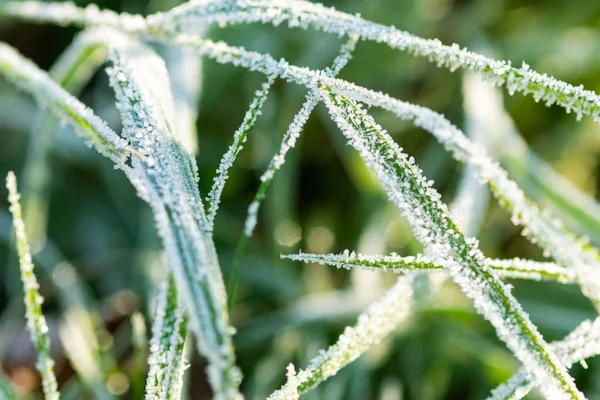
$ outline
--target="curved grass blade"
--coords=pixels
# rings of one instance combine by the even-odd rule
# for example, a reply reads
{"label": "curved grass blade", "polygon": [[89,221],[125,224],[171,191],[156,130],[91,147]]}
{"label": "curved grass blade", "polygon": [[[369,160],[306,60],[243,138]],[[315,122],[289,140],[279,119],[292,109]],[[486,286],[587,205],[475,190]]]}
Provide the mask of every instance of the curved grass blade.
{"label": "curved grass blade", "polygon": [[[551,346],[567,367],[569,367],[580,361],[585,366],[585,359],[594,357],[600,354],[600,317],[592,322],[587,320],[582,323],[566,337],[561,341],[552,343]],[[487,400],[516,400],[521,399],[527,395],[534,386],[531,381],[529,375],[522,369],[504,384],[493,390],[491,395]]]}
{"label": "curved grass blade", "polygon": [[[404,257],[393,254],[388,256],[359,254],[347,251],[341,254],[313,254],[305,253],[282,255],[282,258],[308,263],[314,263],[348,269],[357,268],[387,271],[398,273],[419,272],[442,270],[448,267],[441,264],[436,264],[429,257],[421,255]],[[552,263],[518,259],[503,260],[487,259],[488,264],[501,278],[518,279],[526,279],[538,281],[547,280],[562,283],[575,283],[576,277],[572,271]]]}
{"label": "curved grass blade", "polygon": [[159,234],[163,241],[168,262],[174,273],[181,296],[190,320],[190,325],[197,338],[200,353],[208,359],[207,373],[216,399],[231,399],[239,397],[238,386],[241,379],[239,371],[236,367],[226,305],[226,296],[216,253],[202,202],[196,185],[195,160],[181,146],[173,132],[174,122],[173,102],[169,89],[169,81],[163,61],[148,47],[116,31],[107,30],[106,34],[111,50],[110,56],[114,66],[108,70],[111,85],[115,91],[123,123],[123,134],[141,156],[132,160],[132,168],[126,173],[141,197],[152,207]]}
{"label": "curved grass blade", "polygon": [[254,125],[258,117],[262,112],[262,108],[267,98],[271,86],[276,78],[276,75],[270,75],[266,82],[261,85],[261,89],[255,92],[255,96],[248,109],[240,126],[234,134],[233,142],[221,159],[212,187],[207,197],[207,201],[209,205],[207,212],[207,218],[212,228],[214,221],[219,205],[222,192],[228,177],[228,173],[247,140],[247,135]]}
{"label": "curved grass blade", "polygon": [[531,149],[519,134],[511,118],[504,108],[502,94],[499,90],[484,84],[480,78],[473,74],[467,74],[463,80],[463,90],[465,98],[465,111],[480,127],[485,133],[482,137],[484,143],[494,157],[499,159],[513,179],[522,187],[531,192],[532,197],[539,202],[552,206],[553,211],[570,223],[594,238],[600,238],[600,204],[556,172],[553,168]]}
{"label": "curved grass blade", "polygon": [[110,159],[120,168],[126,168],[124,163],[131,152],[127,142],[110,129],[103,120],[98,117],[82,103],[63,89],[45,73],[11,47],[0,42],[0,74],[4,75],[18,87],[34,96],[39,103],[45,104],[58,116],[61,121],[70,123],[79,135],[83,137],[90,146],[94,146],[99,153]]}
{"label": "curved grass blade", "polygon": [[179,305],[179,294],[174,279],[171,274],[161,288],[156,305],[156,312],[152,330],[152,338],[150,344],[150,355],[148,361],[150,368],[146,384],[146,400],[177,400],[181,398],[184,371],[187,367],[185,352],[187,332],[187,319]]}
{"label": "curved grass blade", "polygon": [[523,364],[546,396],[556,398],[584,398],[575,386],[574,382],[510,292],[488,265],[478,248],[476,241],[465,238],[450,217],[446,206],[440,202],[440,196],[423,177],[411,158],[409,159],[385,132],[353,101],[347,97],[333,93],[327,86],[321,85],[320,91],[333,119],[367,164],[374,172],[388,196],[400,209],[408,220],[415,236],[439,262],[447,266],[445,270],[473,301],[476,308],[496,329],[498,335]]}
{"label": "curved grass blade", "polygon": [[303,393],[312,389],[328,378],[336,374],[339,370],[358,357],[373,345],[379,342],[410,316],[412,307],[411,303],[412,289],[409,278],[400,278],[396,284],[379,300],[359,316],[357,325],[351,327],[347,327],[336,343],[311,361],[310,365],[304,370],[300,371],[280,389],[269,396],[268,400],[285,400],[293,398],[295,392]]}
{"label": "curved grass blade", "polygon": [[47,400],[58,400],[60,396],[58,390],[58,386],[54,372],[54,363],[50,354],[50,340],[48,336],[48,327],[42,312],[43,299],[38,290],[39,286],[35,274],[22,216],[21,207],[19,202],[20,196],[18,192],[16,178],[13,172],[9,172],[6,181],[6,186],[9,192],[10,211],[13,217],[13,226],[16,238],[22,280],[24,288],[27,324],[38,358],[36,366],[42,377],[43,392]]}
{"label": "curved grass blade", "polygon": [[[257,221],[259,209],[276,172],[280,169],[285,162],[285,158],[287,154],[295,145],[302,131],[312,112],[318,103],[318,99],[311,90],[307,93],[305,101],[299,111],[294,117],[292,122],[289,126],[282,139],[279,151],[270,161],[266,170],[260,178],[261,183],[248,209],[244,225],[244,230],[238,242],[235,252],[233,269],[228,288],[229,309],[232,310],[235,300],[235,294],[244,256],[248,242],[254,231]],[[357,41],[357,37],[352,37],[341,47],[339,55],[334,60],[331,67],[327,67],[325,71],[325,75],[331,77],[337,76],[350,60]]]}
{"label": "curved grass blade", "polygon": [[328,33],[350,36],[357,35],[360,39],[384,43],[395,49],[406,51],[415,56],[425,58],[453,71],[459,68],[465,68],[482,74],[485,79],[496,86],[505,83],[510,94],[518,92],[533,96],[536,101],[543,100],[547,105],[558,104],[568,112],[574,111],[579,119],[583,115],[590,115],[600,122],[600,98],[595,92],[584,89],[582,85],[577,87],[532,70],[524,62],[521,68],[514,68],[510,62],[494,60],[461,48],[456,43],[450,46],[444,45],[437,39],[424,39],[390,26],[386,26],[368,21],[358,16],[340,12],[332,8],[302,0],[243,0],[239,1],[223,0],[193,0],[165,13],[159,13],[148,17],[149,30],[154,31],[157,36],[192,30],[196,24],[216,22],[220,25],[258,22],[279,25],[287,21],[289,27],[307,28],[311,26]]}

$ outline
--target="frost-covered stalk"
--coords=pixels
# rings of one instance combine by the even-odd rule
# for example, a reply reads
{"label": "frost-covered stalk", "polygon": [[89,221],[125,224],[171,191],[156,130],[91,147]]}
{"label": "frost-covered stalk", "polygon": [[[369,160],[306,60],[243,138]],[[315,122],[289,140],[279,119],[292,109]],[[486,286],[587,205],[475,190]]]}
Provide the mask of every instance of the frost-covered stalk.
{"label": "frost-covered stalk", "polygon": [[396,284],[379,300],[358,317],[358,321],[355,326],[347,327],[336,343],[311,361],[310,365],[305,369],[300,371],[279,390],[270,395],[268,400],[287,400],[293,397],[295,392],[303,393],[313,388],[326,379],[336,374],[339,370],[358,357],[373,345],[378,343],[410,316],[412,291],[411,279],[401,277]]}
{"label": "frost-covered stalk", "polygon": [[482,142],[494,158],[499,159],[510,175],[519,185],[527,190],[533,198],[552,207],[553,211],[570,223],[583,229],[592,238],[600,238],[600,203],[556,172],[550,164],[545,161],[531,149],[519,133],[510,116],[504,108],[502,92],[498,89],[485,84],[481,78],[474,74],[468,73],[463,80],[463,87],[465,110],[469,116],[482,132]]}
{"label": "frost-covered stalk", "polygon": [[[34,252],[42,247],[45,241],[47,225],[48,195],[48,186],[50,179],[50,170],[47,158],[56,132],[59,128],[59,124],[51,110],[42,109],[36,117],[34,124],[25,162],[22,182],[23,194],[24,220],[28,230],[28,236]],[[67,91],[76,96],[89,81],[96,70],[107,58],[106,46],[97,29],[80,33],[63,53],[49,71],[49,75],[61,86]]]}
{"label": "frost-covered stalk", "polygon": [[[248,209],[244,225],[244,230],[236,247],[233,270],[228,288],[229,304],[230,310],[235,300],[235,292],[241,269],[242,262],[249,238],[252,236],[257,222],[258,214],[261,205],[266,196],[266,193],[276,173],[282,166],[285,162],[285,158],[287,154],[295,145],[302,131],[312,112],[317,105],[319,100],[312,90],[307,93],[305,101],[299,111],[294,117],[292,122],[283,136],[279,150],[270,161],[265,171],[260,178],[261,183]],[[350,60],[357,41],[357,37],[352,37],[341,47],[339,55],[334,60],[331,66],[325,69],[324,74],[329,77],[333,77],[337,76]]]}
{"label": "frost-covered stalk", "polygon": [[583,115],[591,115],[597,120],[600,115],[600,97],[595,93],[585,89],[581,86],[575,87],[567,83],[532,70],[524,62],[521,68],[514,68],[510,62],[494,60],[461,48],[458,44],[444,45],[437,39],[424,39],[390,26],[386,26],[365,20],[359,16],[344,13],[317,3],[301,0],[193,0],[165,13],[159,13],[148,17],[149,31],[159,34],[193,31],[196,24],[215,22],[221,25],[256,22],[269,23],[276,25],[287,22],[289,27],[300,27],[305,29],[311,26],[326,32],[347,36],[358,35],[360,39],[384,43],[395,49],[406,51],[415,56],[424,57],[440,66],[446,67],[453,71],[459,68],[465,68],[482,74],[491,84],[498,85],[505,83],[510,94],[516,91],[532,95],[536,101],[543,100],[549,105],[556,103],[564,108],[569,112],[574,111],[579,118]]}
{"label": "frost-covered stalk", "polygon": [[[593,322],[587,320],[582,323],[566,337],[562,341],[551,343],[553,349],[567,367],[569,367],[580,361],[585,367],[585,359],[596,356],[600,354],[600,318],[596,318]],[[488,400],[517,400],[525,397],[534,386],[529,376],[525,370],[522,369],[505,383],[493,390]]]}
{"label": "frost-covered stalk", "polygon": [[413,159],[406,156],[392,139],[364,110],[348,97],[335,94],[327,86],[321,85],[320,90],[331,115],[351,144],[358,151],[365,162],[374,172],[388,196],[400,209],[410,224],[416,238],[429,250],[434,262],[446,265],[445,270],[473,302],[477,310],[493,324],[499,336],[522,363],[546,396],[554,398],[584,398],[565,369],[526,314],[494,271],[488,265],[478,248],[476,239],[466,239],[450,218],[447,208],[440,200],[440,196],[423,177]]}
{"label": "frost-covered stalk", "polygon": [[132,159],[132,167],[126,172],[141,198],[148,202],[153,211],[159,234],[163,242],[167,259],[173,271],[182,300],[190,320],[190,325],[198,340],[199,352],[208,359],[207,374],[216,399],[233,399],[239,397],[238,387],[241,377],[235,361],[226,305],[226,295],[216,253],[201,198],[197,188],[197,177],[195,160],[181,146],[173,132],[175,115],[168,77],[164,63],[149,47],[113,30],[107,29],[105,33],[111,49],[110,56],[114,66],[108,70],[111,85],[115,91],[123,125],[123,133],[140,156]]}
{"label": "frost-covered stalk", "polygon": [[179,305],[179,295],[175,281],[171,274],[161,288],[156,304],[156,311],[152,331],[152,338],[150,344],[150,355],[148,361],[150,368],[146,384],[146,400],[180,400],[183,381],[183,373],[187,367],[185,353],[185,347],[187,332],[187,319]]}
{"label": "frost-covered stalk", "polygon": [[173,42],[195,49],[199,54],[206,55],[222,63],[230,63],[267,74],[277,73],[283,79],[310,87],[319,81],[330,87],[332,91],[366,104],[383,108],[412,123],[430,132],[449,150],[456,159],[474,167],[480,180],[488,182],[494,193],[500,200],[500,204],[507,208],[513,215],[513,221],[524,226],[523,232],[532,242],[537,243],[550,255],[562,265],[574,268],[578,276],[578,282],[582,287],[584,293],[600,308],[600,257],[597,250],[586,244],[566,229],[562,223],[537,207],[507,175],[499,165],[491,160],[483,149],[475,145],[457,128],[441,115],[429,109],[395,99],[385,94],[363,88],[346,81],[329,77],[319,71],[315,71],[291,65],[284,60],[277,61],[268,55],[248,51],[242,48],[229,46],[222,42],[216,43],[203,39],[188,37],[179,37]]}
{"label": "frost-covered stalk", "polygon": [[[430,257],[421,255],[404,257],[394,254],[388,256],[376,255],[366,255],[345,250],[342,254],[313,254],[305,253],[282,255],[282,258],[308,263],[315,263],[348,269],[357,268],[387,271],[401,274],[410,272],[431,271],[441,270],[445,268],[445,264],[435,264]],[[544,280],[556,281],[560,283],[574,283],[576,277],[572,271],[552,263],[544,262],[539,262],[517,258],[504,260],[488,259],[488,264],[501,278],[526,279],[539,281]]]}
{"label": "frost-covered stalk", "polygon": [[112,160],[118,167],[125,168],[124,162],[132,151],[127,145],[127,141],[123,139],[110,129],[107,124],[82,103],[62,88],[43,71],[8,45],[0,42],[0,73],[13,82],[16,86],[34,96],[39,103],[46,104],[58,117],[62,121],[71,124],[76,132],[85,139],[87,144],[94,147],[101,154]]}
{"label": "frost-covered stalk", "polygon": [[13,217],[13,226],[16,238],[21,274],[24,290],[24,301],[26,309],[26,318],[32,341],[38,356],[36,366],[41,375],[44,395],[46,400],[59,400],[58,387],[54,370],[54,363],[50,354],[50,340],[48,336],[48,326],[42,312],[43,299],[38,290],[39,286],[35,274],[22,216],[21,207],[19,202],[20,196],[18,192],[16,178],[12,171],[7,174],[6,185],[9,192],[10,211]]}
{"label": "frost-covered stalk", "polygon": [[247,135],[254,125],[258,117],[262,112],[262,108],[267,98],[271,86],[276,79],[276,75],[271,75],[261,86],[261,88],[255,92],[255,96],[248,109],[239,128],[235,132],[233,138],[233,142],[221,159],[212,187],[207,197],[209,208],[207,212],[207,217],[211,226],[214,226],[214,219],[218,210],[219,205],[222,192],[229,174],[229,171],[233,165],[237,156],[243,148],[247,140]]}

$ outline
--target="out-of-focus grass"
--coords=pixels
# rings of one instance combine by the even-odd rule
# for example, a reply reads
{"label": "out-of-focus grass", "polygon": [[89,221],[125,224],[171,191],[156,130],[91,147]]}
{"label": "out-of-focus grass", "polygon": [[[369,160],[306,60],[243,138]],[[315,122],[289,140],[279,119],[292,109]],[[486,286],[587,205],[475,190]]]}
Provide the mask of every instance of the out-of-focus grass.
{"label": "out-of-focus grass", "polygon": [[[388,203],[359,158],[344,143],[321,105],[310,119],[299,144],[273,182],[244,263],[233,319],[239,363],[246,378],[241,388],[249,398],[264,397],[281,385],[287,362],[305,365],[317,350],[331,344],[349,322],[392,283],[393,274],[358,271],[339,271],[316,265],[302,265],[279,259],[280,252],[338,252],[348,247],[366,253],[396,252],[406,256],[418,251],[406,224]],[[48,235],[52,245],[75,267],[100,313],[92,315],[111,395],[127,398],[137,389],[139,348],[132,341],[130,316],[140,310],[149,321],[157,271],[159,246],[145,208],[121,173],[113,172],[108,162],[89,150],[70,132],[60,129],[51,148]],[[492,328],[475,313],[467,299],[449,283],[396,334],[308,395],[306,399],[427,399],[482,398],[519,368],[518,364],[496,337]],[[397,2],[386,0],[342,0],[325,2],[349,13],[360,12],[365,18],[449,43],[478,46],[478,38],[500,58],[512,60],[518,66],[523,60],[537,70],[600,92],[600,38],[597,33],[600,3],[559,0],[543,2],[416,0]],[[600,131],[589,118],[579,123],[556,107],[547,108],[522,96],[504,97],[504,105],[530,150],[578,188],[597,200],[600,181]],[[276,82],[226,187],[215,227],[215,240],[226,279],[231,270],[235,246],[242,230],[246,209],[259,184],[259,177],[305,95],[301,88]],[[342,78],[442,112],[459,127],[465,122],[461,90],[463,76],[373,43],[359,43],[352,62],[340,73]],[[200,189],[207,194],[219,161],[263,77],[238,69],[205,61],[198,122]],[[0,258],[0,302],[0,361],[7,376],[21,396],[40,392],[39,379],[33,374],[35,356],[25,336],[23,311],[13,300],[19,296],[18,265],[12,262],[9,227],[0,214]],[[282,57],[296,64],[323,69],[339,50],[339,39],[314,32],[253,25],[210,30],[210,36]],[[584,319],[593,316],[592,308],[575,287],[515,281],[514,293],[548,340],[560,339]],[[375,109],[374,116],[417,161],[448,202],[458,187],[459,167],[430,136]],[[22,176],[27,146],[37,138],[31,130],[37,108],[27,97],[0,81],[0,125],[4,137],[0,149],[0,173],[13,169]],[[63,310],[65,275],[53,270],[57,253],[40,252],[36,256],[40,266],[51,265],[39,275],[54,346],[52,352],[61,386],[77,386],[76,375],[69,365],[57,331]],[[74,31],[50,26],[19,24],[2,20],[0,36],[47,69],[67,45]],[[521,236],[503,210],[492,204],[479,237],[483,251],[492,258],[521,257],[542,259],[541,252]],[[545,171],[510,151],[507,140],[498,157],[517,180],[523,176],[523,189],[542,204],[551,204],[557,195],[568,201],[573,197],[542,181]],[[105,74],[100,70],[83,90],[81,99],[117,129],[119,120]],[[591,398],[600,398],[600,361],[591,359],[587,372],[577,365],[573,370],[578,386]],[[98,4],[120,11],[143,12],[168,5],[134,0],[110,0]],[[192,361],[189,398],[198,398],[208,391],[201,360]],[[572,226],[598,243],[597,231],[580,221]]]}

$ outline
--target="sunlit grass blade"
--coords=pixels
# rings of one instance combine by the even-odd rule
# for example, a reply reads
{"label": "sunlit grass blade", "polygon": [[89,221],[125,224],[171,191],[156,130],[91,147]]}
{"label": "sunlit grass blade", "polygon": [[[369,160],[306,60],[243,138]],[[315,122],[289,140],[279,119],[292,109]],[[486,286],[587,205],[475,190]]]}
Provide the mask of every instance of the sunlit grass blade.
{"label": "sunlit grass blade", "polygon": [[[359,268],[374,270],[391,271],[397,273],[420,272],[442,270],[446,267],[442,264],[435,264],[429,257],[421,255],[402,257],[394,254],[386,256],[378,255],[366,255],[347,251],[341,254],[313,254],[305,253],[282,255],[282,258],[308,263],[314,263],[348,269]],[[561,283],[575,283],[576,277],[572,271],[552,263],[546,262],[539,262],[521,259],[512,259],[502,260],[488,259],[487,264],[503,278],[526,279],[538,281],[545,280],[555,281]]]}
{"label": "sunlit grass blade", "polygon": [[48,326],[42,312],[43,299],[38,290],[39,286],[35,274],[22,216],[21,207],[19,202],[20,198],[17,188],[16,178],[13,172],[9,172],[6,181],[6,186],[9,192],[10,211],[13,217],[13,226],[16,238],[22,282],[24,288],[27,325],[29,329],[32,341],[36,350],[38,359],[36,366],[42,377],[43,390],[46,400],[59,400],[58,386],[54,372],[54,362],[50,354],[50,340],[48,336]]}
{"label": "sunlit grass blade", "polygon": [[221,159],[212,187],[207,197],[207,201],[209,205],[207,212],[207,217],[210,225],[214,226],[214,219],[218,210],[219,205],[222,192],[228,177],[229,171],[233,165],[237,156],[243,148],[247,140],[248,133],[254,125],[258,117],[262,112],[262,108],[267,98],[271,86],[276,78],[276,75],[270,75],[266,82],[262,84],[260,90],[256,91],[255,96],[250,105],[239,128],[234,132],[233,142]]}
{"label": "sunlit grass blade", "polygon": [[231,399],[239,396],[238,387],[241,377],[235,361],[226,305],[226,295],[215,249],[201,198],[197,188],[194,158],[180,146],[173,131],[175,115],[165,63],[147,46],[116,31],[107,29],[105,33],[111,49],[110,56],[114,66],[108,70],[111,85],[115,91],[123,124],[123,134],[141,156],[132,160],[132,168],[126,172],[142,199],[149,203],[153,211],[159,234],[164,244],[166,257],[173,271],[181,297],[190,321],[190,326],[198,341],[198,350],[208,361],[207,374],[216,399]]}
{"label": "sunlit grass blade", "polygon": [[183,381],[183,374],[187,366],[185,351],[185,346],[187,334],[187,319],[179,305],[179,295],[174,278],[170,276],[160,289],[160,293],[157,299],[155,315],[152,331],[152,338],[150,344],[150,351],[149,362],[150,368],[146,385],[146,400],[175,400],[180,399]]}
{"label": "sunlit grass blade", "polygon": [[[307,93],[305,101],[299,111],[294,117],[292,122],[283,136],[279,150],[270,161],[265,171],[260,178],[261,183],[248,209],[247,215],[244,224],[244,230],[237,244],[235,253],[233,271],[231,274],[228,290],[229,308],[231,310],[235,301],[235,293],[244,256],[248,241],[254,231],[257,222],[258,214],[261,205],[266,196],[267,191],[276,173],[284,165],[286,155],[295,145],[302,131],[312,112],[318,103],[318,99],[312,90]],[[331,66],[326,68],[325,75],[332,77],[337,76],[350,60],[357,41],[357,37],[352,37],[341,47],[340,52],[333,62]]]}
{"label": "sunlit grass blade", "polygon": [[[575,363],[580,362],[585,366],[585,359],[594,357],[600,354],[600,318],[596,318],[593,322],[586,320],[561,341],[552,343],[551,346],[567,367],[571,367]],[[516,400],[525,397],[534,387],[529,375],[522,369],[504,384],[493,390],[488,400]]]}
{"label": "sunlit grass blade", "polygon": [[594,92],[584,89],[582,85],[577,87],[532,70],[524,62],[521,68],[514,68],[510,62],[494,60],[461,48],[456,43],[450,46],[444,45],[437,39],[424,39],[390,26],[386,26],[365,20],[359,16],[340,12],[332,8],[302,0],[255,0],[241,1],[219,0],[193,0],[165,13],[159,13],[149,17],[150,30],[157,32],[179,32],[193,31],[193,27],[200,23],[216,23],[220,25],[259,22],[277,25],[287,22],[289,27],[314,27],[325,32],[341,35],[358,35],[360,39],[384,43],[395,49],[406,51],[415,56],[423,57],[453,71],[459,68],[469,69],[482,74],[490,82],[495,85],[506,84],[509,93],[520,92],[533,96],[536,101],[542,100],[549,105],[556,103],[570,112],[574,111],[579,119],[583,115],[589,115],[597,119],[600,115],[600,97]]}
{"label": "sunlit grass blade", "polygon": [[522,363],[546,395],[556,398],[583,398],[565,368],[556,357],[509,290],[487,264],[475,241],[465,238],[450,217],[447,208],[440,200],[440,196],[423,177],[412,159],[405,155],[393,140],[374,121],[364,110],[348,97],[336,94],[322,84],[321,92],[332,118],[338,125],[353,147],[357,149],[365,162],[374,172],[388,196],[400,209],[412,228],[415,237],[428,249],[430,254],[446,266],[445,270],[473,302],[476,308],[496,329],[498,335]]}
{"label": "sunlit grass blade", "polygon": [[410,316],[412,306],[411,302],[412,290],[410,278],[400,278],[396,284],[380,299],[359,316],[357,324],[351,327],[347,327],[336,343],[311,361],[310,365],[305,369],[300,371],[279,390],[270,395],[269,400],[285,400],[293,398],[294,392],[303,393],[315,387],[328,378],[336,374],[339,370],[358,357],[373,345],[378,343]]}
{"label": "sunlit grass blade", "polygon": [[463,90],[465,98],[465,111],[480,127],[484,131],[483,140],[492,155],[499,159],[512,178],[537,201],[552,207],[553,211],[562,217],[573,226],[578,228],[590,236],[593,241],[600,237],[600,204],[559,174],[527,145],[526,141],[521,137],[508,113],[504,109],[502,93],[497,89],[485,84],[480,78],[473,74],[467,74],[463,80]]}

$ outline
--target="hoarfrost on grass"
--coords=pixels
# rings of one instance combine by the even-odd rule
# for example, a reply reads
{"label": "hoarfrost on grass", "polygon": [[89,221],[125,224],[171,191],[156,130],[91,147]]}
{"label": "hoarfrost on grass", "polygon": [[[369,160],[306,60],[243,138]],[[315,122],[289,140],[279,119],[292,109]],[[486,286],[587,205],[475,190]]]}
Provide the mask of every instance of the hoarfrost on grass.
{"label": "hoarfrost on grass", "polygon": [[13,219],[13,227],[15,234],[24,293],[24,299],[27,324],[34,347],[37,353],[36,367],[41,374],[43,391],[46,400],[58,400],[60,396],[58,390],[58,386],[54,370],[54,362],[50,354],[50,342],[46,320],[42,312],[43,298],[38,291],[39,285],[34,272],[34,268],[22,216],[21,206],[19,202],[20,198],[17,188],[17,182],[14,174],[11,170],[6,177],[6,186],[9,192],[8,198]]}

